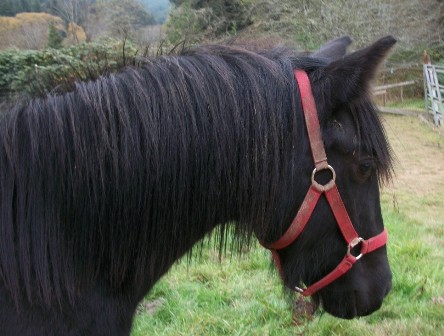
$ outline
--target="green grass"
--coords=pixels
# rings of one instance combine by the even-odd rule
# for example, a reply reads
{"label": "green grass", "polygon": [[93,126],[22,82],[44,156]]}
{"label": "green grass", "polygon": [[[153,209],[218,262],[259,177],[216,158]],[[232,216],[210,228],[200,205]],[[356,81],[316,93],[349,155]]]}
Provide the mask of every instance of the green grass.
{"label": "green grass", "polygon": [[190,263],[182,262],[175,266],[155,287],[145,300],[149,301],[161,299],[163,305],[152,315],[146,313],[142,310],[137,316],[133,328],[133,335],[319,335],[444,335],[443,319],[444,315],[444,305],[435,303],[433,299],[444,296],[443,261],[442,251],[438,256],[434,255],[435,246],[427,244],[427,235],[420,223],[413,221],[391,208],[390,202],[383,200],[384,219],[390,233],[388,252],[393,274],[393,288],[380,310],[370,316],[350,321],[341,320],[319,312],[312,321],[308,321],[302,326],[293,326],[291,307],[283,294],[279,278],[276,274],[269,271],[269,254],[260,247],[256,245],[251,252],[239,258],[235,256],[224,258],[219,262],[217,253],[210,250],[203,251],[203,255]]}
{"label": "green grass", "polygon": [[[403,185],[394,191],[388,188],[382,192],[381,199],[384,220],[389,232],[388,254],[393,274],[393,288],[385,300],[381,309],[370,316],[347,321],[335,318],[319,311],[312,320],[295,326],[292,321],[292,307],[283,293],[279,277],[275,272],[270,271],[270,254],[256,244],[249,253],[240,256],[228,254],[219,259],[218,251],[203,247],[202,254],[191,261],[181,261],[159,282],[145,299],[145,303],[158,300],[159,306],[153,313],[142,307],[135,318],[132,336],[151,335],[357,335],[361,336],[380,335],[444,335],[444,227],[444,189],[436,188],[429,194],[425,185],[423,192],[411,192]],[[398,137],[402,128],[405,134],[423,134],[422,138],[411,138],[411,146],[420,146],[422,141],[444,158],[444,147],[430,144],[442,143],[442,139],[437,133],[430,130],[413,118],[388,117],[389,133]],[[410,152],[407,138],[398,138],[401,156]],[[444,181],[441,162],[436,162],[437,181]]]}
{"label": "green grass", "polygon": [[172,271],[160,282],[154,288],[146,300],[150,301],[161,298],[164,303],[162,307],[152,316],[143,312],[138,315],[133,328],[133,335],[279,335],[278,331],[291,324],[291,312],[283,295],[277,276],[273,276],[269,270],[270,260],[267,252],[256,246],[249,253],[241,257],[237,256],[224,256],[220,262],[218,253],[210,249],[204,249],[201,256],[195,258],[189,263],[184,261],[176,265]]}
{"label": "green grass", "polygon": [[419,98],[416,98],[412,99],[405,99],[402,103],[401,101],[391,102],[387,103],[387,107],[395,108],[399,108],[417,110],[424,110],[425,106],[424,98],[418,99]]}

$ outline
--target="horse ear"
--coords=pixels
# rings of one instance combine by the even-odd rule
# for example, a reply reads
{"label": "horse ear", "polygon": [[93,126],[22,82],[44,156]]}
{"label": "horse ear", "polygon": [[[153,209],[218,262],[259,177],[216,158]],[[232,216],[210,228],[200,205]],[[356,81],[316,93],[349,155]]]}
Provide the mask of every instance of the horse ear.
{"label": "horse ear", "polygon": [[310,55],[313,56],[311,57],[324,59],[330,62],[338,59],[342,57],[346,54],[347,48],[352,42],[351,38],[347,36],[344,36],[339,38],[332,40],[328,42],[324,45],[317,51]]}
{"label": "horse ear", "polygon": [[322,69],[319,80],[321,81],[323,93],[328,92],[331,96],[329,100],[333,106],[340,104],[347,103],[360,98],[364,95],[368,93],[369,84],[374,78],[380,65],[388,55],[393,46],[396,42],[395,38],[390,35],[379,40],[372,45],[368,47],[349,54],[338,60],[332,62]]}

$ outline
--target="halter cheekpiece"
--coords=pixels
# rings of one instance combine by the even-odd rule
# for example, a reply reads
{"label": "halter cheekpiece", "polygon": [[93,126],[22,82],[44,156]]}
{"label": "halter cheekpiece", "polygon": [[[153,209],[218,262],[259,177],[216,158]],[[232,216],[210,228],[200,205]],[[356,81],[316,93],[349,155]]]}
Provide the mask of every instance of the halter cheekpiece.
{"label": "halter cheekpiece", "polygon": [[[335,269],[318,281],[304,289],[295,286],[295,290],[305,296],[310,296],[331,283],[349,271],[352,267],[362,256],[375,250],[385,245],[387,241],[387,231],[385,229],[379,234],[369,239],[365,240],[359,236],[354,228],[340,195],[339,191],[335,182],[336,176],[334,168],[328,164],[315,103],[310,84],[309,79],[305,71],[296,69],[294,73],[299,88],[307,131],[314,163],[314,169],[311,178],[311,185],[295,217],[290,226],[280,239],[271,244],[263,246],[271,250],[274,261],[282,277],[284,276],[279,255],[277,251],[286,248],[295,241],[304,229],[321,195],[324,194],[329,204],[347,245],[347,252],[345,256]],[[332,177],[330,181],[322,185],[315,180],[316,174],[323,170],[329,170]],[[361,244],[360,253],[356,256],[352,254],[353,248]]]}

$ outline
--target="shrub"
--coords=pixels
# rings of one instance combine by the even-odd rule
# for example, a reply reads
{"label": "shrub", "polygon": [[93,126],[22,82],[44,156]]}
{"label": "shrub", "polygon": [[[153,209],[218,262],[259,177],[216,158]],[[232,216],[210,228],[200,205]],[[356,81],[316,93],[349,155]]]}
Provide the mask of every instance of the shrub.
{"label": "shrub", "polygon": [[10,96],[18,94],[24,94],[32,97],[45,95],[50,92],[59,93],[72,90],[76,81],[84,81],[93,80],[102,75],[113,72],[134,61],[137,51],[134,45],[128,41],[124,43],[114,40],[108,40],[100,42],[87,43],[56,49],[49,48],[41,51],[12,49],[0,52],[0,93],[4,96]]}

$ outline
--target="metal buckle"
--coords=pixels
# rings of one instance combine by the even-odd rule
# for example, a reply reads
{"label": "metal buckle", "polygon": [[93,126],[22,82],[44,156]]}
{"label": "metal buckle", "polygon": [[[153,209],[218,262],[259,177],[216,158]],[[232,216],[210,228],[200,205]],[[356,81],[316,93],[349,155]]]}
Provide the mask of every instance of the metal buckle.
{"label": "metal buckle", "polygon": [[301,288],[296,286],[295,289],[295,291],[302,294],[305,290],[306,289]]}
{"label": "metal buckle", "polygon": [[[335,171],[332,166],[328,165],[325,167],[323,167],[319,169],[315,168],[314,169],[312,173],[311,180],[312,185],[318,190],[322,192],[329,190],[334,187],[335,183],[336,175]],[[331,174],[332,174],[332,178],[329,182],[324,185],[322,185],[315,180],[315,176],[317,172],[321,171],[323,170],[330,170]]]}
{"label": "metal buckle", "polygon": [[357,256],[356,257],[354,256],[351,254],[351,250],[359,244],[363,242],[364,240],[364,239],[360,237],[356,237],[348,244],[347,251],[347,256],[349,256],[351,255],[356,258],[354,259],[359,260],[363,255],[362,250],[361,248],[361,253]]}

